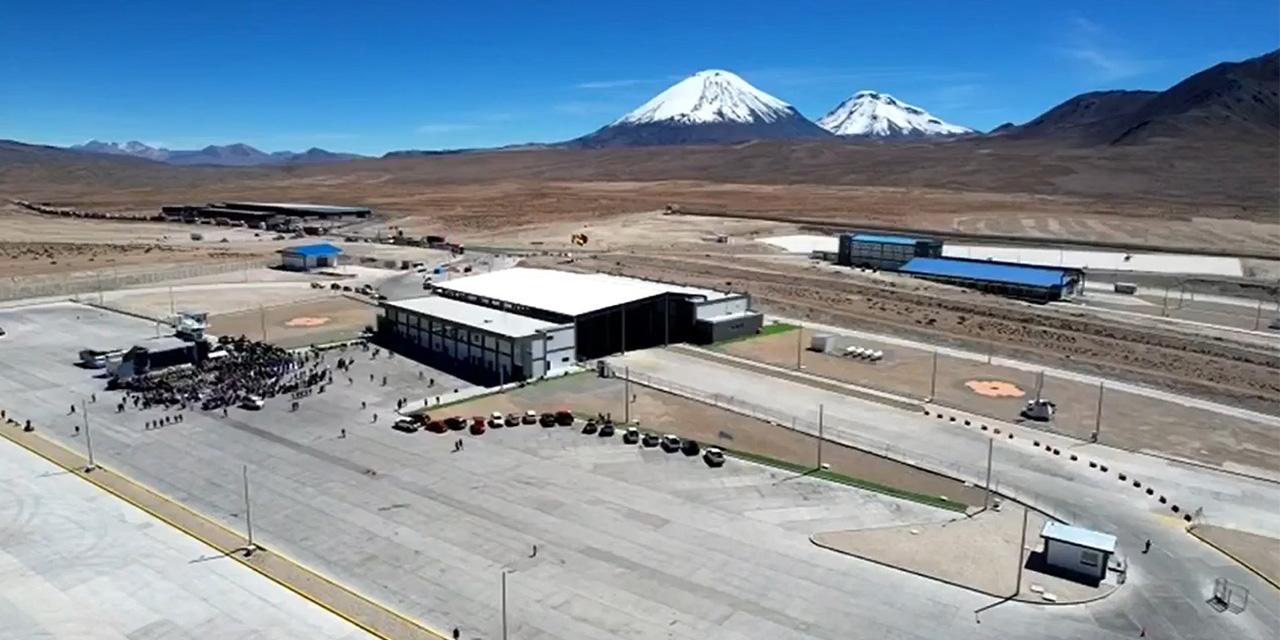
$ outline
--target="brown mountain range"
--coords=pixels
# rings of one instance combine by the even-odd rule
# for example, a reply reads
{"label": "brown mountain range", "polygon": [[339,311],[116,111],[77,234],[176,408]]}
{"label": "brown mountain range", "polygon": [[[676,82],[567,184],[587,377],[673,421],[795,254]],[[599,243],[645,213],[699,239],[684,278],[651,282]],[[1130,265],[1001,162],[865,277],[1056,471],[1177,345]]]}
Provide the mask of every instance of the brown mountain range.
{"label": "brown mountain range", "polygon": [[203,198],[230,199],[251,192],[283,199],[325,200],[397,208],[394,203],[434,186],[507,183],[642,182],[677,180],[768,185],[823,185],[874,186],[1071,196],[1116,201],[1161,202],[1230,209],[1243,207],[1239,217],[1273,218],[1280,193],[1280,55],[1279,51],[1241,62],[1219,64],[1194,75],[1164,91],[1098,92],[1075,97],[1022,126],[1004,127],[990,135],[940,141],[880,142],[833,140],[773,140],[730,145],[586,150],[554,147],[391,157],[314,165],[241,168],[177,167],[135,159],[0,141],[0,196],[30,199],[102,199],[146,205]]}

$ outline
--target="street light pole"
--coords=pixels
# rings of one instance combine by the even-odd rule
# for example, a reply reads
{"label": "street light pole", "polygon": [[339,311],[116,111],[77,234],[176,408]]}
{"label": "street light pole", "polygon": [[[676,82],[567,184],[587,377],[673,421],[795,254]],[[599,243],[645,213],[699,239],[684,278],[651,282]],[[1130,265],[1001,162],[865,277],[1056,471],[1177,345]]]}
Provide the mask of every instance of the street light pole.
{"label": "street light pole", "polygon": [[988,456],[986,470],[984,505],[984,510],[990,508],[991,484],[992,464],[993,456],[994,438],[990,438],[988,442]]}
{"label": "street light pole", "polygon": [[86,472],[91,472],[97,468],[93,452],[87,409],[87,404],[82,398],[82,416],[84,424],[88,461],[88,465],[85,469]]}
{"label": "street light pole", "polygon": [[1092,441],[1095,443],[1099,441],[1100,437],[1100,433],[1103,411],[1103,406],[1105,387],[1105,382],[1100,381],[1098,399],[1095,420],[1095,428],[1092,437]]}
{"label": "street light pole", "polygon": [[630,386],[629,365],[624,368],[624,425],[630,424]]}
{"label": "street light pole", "polygon": [[934,349],[932,357],[932,363],[931,376],[930,389],[928,401],[933,401],[936,394],[936,383],[938,364],[938,351]]}
{"label": "street light pole", "polygon": [[819,404],[818,421],[818,430],[817,453],[817,468],[822,469],[822,448],[824,437],[824,404]]}
{"label": "street light pole", "polygon": [[508,636],[507,601],[507,577],[509,570],[503,569],[501,576],[501,606],[502,628],[502,639],[507,640]]}
{"label": "street light pole", "polygon": [[1029,508],[1024,505],[1024,514],[1022,524],[1020,539],[1020,543],[1017,549],[1018,566],[1017,567],[1017,578],[1016,587],[1012,595],[1015,597],[1020,593],[1023,574],[1023,553],[1025,546],[1026,532],[1028,521],[1028,514]]}
{"label": "street light pole", "polygon": [[267,333],[265,317],[265,310],[264,306],[260,303],[260,318],[262,337],[262,341],[265,343],[267,340]]}
{"label": "street light pole", "polygon": [[242,465],[242,470],[244,501],[247,538],[246,556],[251,554],[255,549],[253,538],[251,507],[249,488],[249,478],[247,465]]}
{"label": "street light pole", "polygon": [[802,369],[802,355],[803,351],[802,347],[803,335],[803,326],[797,326],[797,333],[796,356],[796,369],[798,370]]}

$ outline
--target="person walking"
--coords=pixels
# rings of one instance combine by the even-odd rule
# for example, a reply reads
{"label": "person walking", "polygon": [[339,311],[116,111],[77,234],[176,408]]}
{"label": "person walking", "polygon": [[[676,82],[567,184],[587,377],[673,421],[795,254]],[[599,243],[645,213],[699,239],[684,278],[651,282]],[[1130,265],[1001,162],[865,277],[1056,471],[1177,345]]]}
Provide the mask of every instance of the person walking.
{"label": "person walking", "polygon": [[533,544],[532,547],[532,552],[530,556],[530,558],[534,558],[537,556],[538,548],[537,544]]}
{"label": "person walking", "polygon": [[74,435],[77,436],[80,434],[80,428],[78,425],[74,427]]}
{"label": "person walking", "polygon": [[1152,541],[1148,538],[1145,542],[1143,552],[1141,553],[1145,554],[1149,553],[1152,545]]}
{"label": "person walking", "polygon": [[347,437],[347,433],[345,429],[346,428],[344,428],[340,430],[340,439],[344,439]]}

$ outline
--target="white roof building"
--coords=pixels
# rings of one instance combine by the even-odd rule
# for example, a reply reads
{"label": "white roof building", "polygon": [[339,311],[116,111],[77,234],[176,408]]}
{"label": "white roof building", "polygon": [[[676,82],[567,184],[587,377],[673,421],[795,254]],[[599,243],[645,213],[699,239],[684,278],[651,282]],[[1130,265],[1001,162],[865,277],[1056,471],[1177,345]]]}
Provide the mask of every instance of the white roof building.
{"label": "white roof building", "polygon": [[599,273],[591,274],[572,273],[554,270],[517,267],[438,283],[436,289],[464,296],[471,296],[569,316],[577,316],[661,295],[670,292],[704,297],[709,300],[725,298],[730,295],[723,292]]}
{"label": "white roof building", "polygon": [[431,296],[398,301],[386,301],[382,303],[384,307],[400,309],[430,316],[457,324],[508,337],[517,338],[529,336],[545,330],[563,326],[534,318],[437,296]]}

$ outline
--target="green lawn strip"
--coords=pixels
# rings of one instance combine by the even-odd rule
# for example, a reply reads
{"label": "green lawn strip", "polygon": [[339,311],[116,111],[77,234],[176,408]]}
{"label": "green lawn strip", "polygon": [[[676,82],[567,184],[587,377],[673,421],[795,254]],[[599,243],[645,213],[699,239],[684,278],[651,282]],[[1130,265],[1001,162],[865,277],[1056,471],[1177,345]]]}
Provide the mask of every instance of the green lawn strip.
{"label": "green lawn strip", "polygon": [[785,333],[799,328],[798,326],[785,323],[777,323],[763,326],[758,333],[724,340],[708,346],[712,349],[718,349],[724,346],[743,341],[767,336],[777,334]]}
{"label": "green lawn strip", "polygon": [[963,512],[967,509],[966,505],[939,497],[922,494],[855,478],[825,470],[814,470],[809,465],[798,464],[761,455],[736,450],[724,449],[727,454],[746,460],[767,466],[820,478],[829,481],[903,499],[938,508],[959,512]]}

